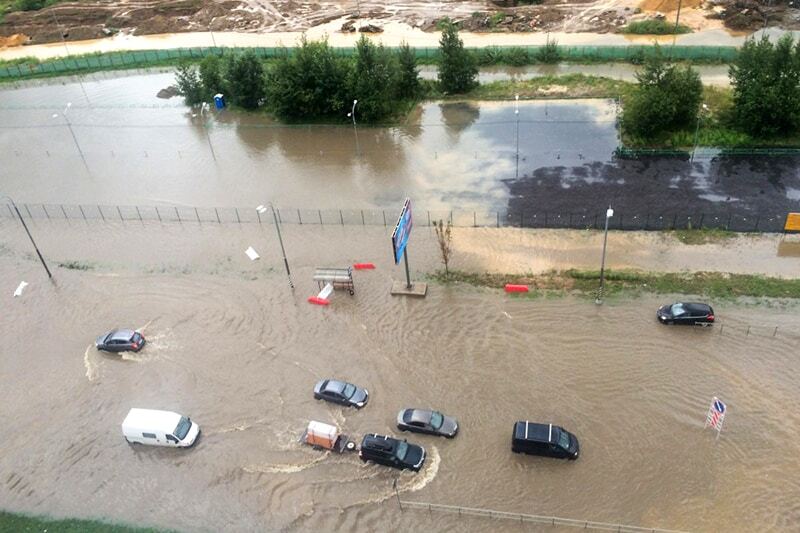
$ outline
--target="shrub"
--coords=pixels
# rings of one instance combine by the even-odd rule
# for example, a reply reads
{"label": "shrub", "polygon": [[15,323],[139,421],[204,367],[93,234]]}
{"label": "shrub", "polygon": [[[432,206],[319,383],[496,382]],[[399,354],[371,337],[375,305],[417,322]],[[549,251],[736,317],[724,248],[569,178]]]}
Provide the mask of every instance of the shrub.
{"label": "shrub", "polygon": [[548,34],[546,44],[537,52],[537,60],[543,63],[547,63],[549,64],[556,63],[561,60],[561,53],[558,47],[558,43],[556,39],[551,40]]}
{"label": "shrub", "polygon": [[391,114],[396,87],[396,77],[398,70],[394,63],[394,56],[381,45],[375,46],[363,33],[357,43],[353,67],[350,71],[349,82],[349,95],[358,100],[358,107],[359,113],[366,121],[373,122],[380,120]]}
{"label": "shrub", "polygon": [[264,68],[261,61],[252,50],[232,57],[226,65],[226,81],[231,94],[230,99],[233,103],[247,109],[256,109],[265,96]]}
{"label": "shrub", "polygon": [[202,87],[203,96],[206,101],[211,100],[216,93],[226,93],[226,87],[222,72],[223,68],[221,59],[217,56],[207,56],[199,63],[199,76]]}
{"label": "shrub", "polygon": [[406,42],[403,42],[397,54],[399,70],[396,83],[397,89],[397,95],[401,98],[415,98],[420,95],[421,89],[415,54]]}
{"label": "shrub", "polygon": [[202,86],[197,71],[194,66],[185,63],[178,66],[176,70],[176,84],[180,95],[183,96],[186,105],[192,106],[200,103],[204,101]]}
{"label": "shrub", "polygon": [[638,84],[632,96],[625,104],[623,123],[625,130],[630,134],[646,139],[650,139],[663,132],[670,131],[694,125],[702,97],[702,84],[696,71],[687,66],[680,68],[666,62],[657,45],[655,54],[646,60],[644,69],[636,75]]}
{"label": "shrub", "polygon": [[523,48],[516,47],[508,50],[505,55],[507,61],[510,65],[517,66],[522,66],[526,65],[530,63],[530,58],[527,49]]}
{"label": "shrub", "polygon": [[458,36],[458,30],[454,24],[448,23],[444,28],[440,42],[440,61],[438,77],[441,88],[446,94],[463,93],[468,91],[476,85],[478,70],[473,57],[463,46],[463,42]]}
{"label": "shrub", "polygon": [[503,62],[505,54],[502,49],[496,46],[489,46],[482,49],[475,54],[475,59],[479,65],[494,65]]}
{"label": "shrub", "polygon": [[690,33],[692,31],[689,27],[682,25],[676,25],[663,19],[646,19],[648,20],[635,21],[628,24],[619,30],[623,33],[647,35],[665,35]]}
{"label": "shrub", "polygon": [[800,41],[796,45],[790,35],[784,35],[774,46],[765,35],[758,42],[751,38],[746,41],[730,69],[730,77],[733,90],[733,121],[740,129],[752,135],[765,138],[793,133],[800,127]]}

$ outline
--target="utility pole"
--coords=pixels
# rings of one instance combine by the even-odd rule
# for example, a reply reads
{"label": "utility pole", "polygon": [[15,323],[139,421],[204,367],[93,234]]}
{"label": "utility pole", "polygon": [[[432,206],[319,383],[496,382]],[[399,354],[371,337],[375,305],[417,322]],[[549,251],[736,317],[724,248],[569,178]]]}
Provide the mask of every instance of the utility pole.
{"label": "utility pole", "polygon": [[600,275],[600,285],[595,302],[598,306],[603,303],[604,284],[604,273],[607,243],[609,221],[613,214],[613,210],[610,205],[606,212],[604,239]]}
{"label": "utility pole", "polygon": [[38,257],[48,276],[51,280],[53,278],[52,274],[47,265],[46,262],[30,232],[18,208],[13,199],[8,196],[3,196],[10,201],[13,208],[24,229],[36,252]]}
{"label": "utility pole", "polygon": [[[272,213],[274,223],[279,241],[280,246],[290,288],[294,289],[293,283],[288,262],[286,255],[281,233],[280,226],[274,207],[269,201],[268,206]],[[256,209],[259,214],[263,214],[267,208],[263,205],[259,205]]]}
{"label": "utility pole", "polygon": [[[62,114],[64,118],[72,138],[87,172],[91,177],[91,173],[83,151],[79,143],[75,134],[71,123],[69,119],[68,112],[72,105],[72,103],[68,102]],[[54,119],[59,116],[57,113],[52,115]]]}
{"label": "utility pole", "polygon": [[516,127],[516,162],[515,179],[519,177],[518,170],[519,172],[519,109],[518,104],[519,100],[519,96],[517,93],[515,96],[515,105]]}

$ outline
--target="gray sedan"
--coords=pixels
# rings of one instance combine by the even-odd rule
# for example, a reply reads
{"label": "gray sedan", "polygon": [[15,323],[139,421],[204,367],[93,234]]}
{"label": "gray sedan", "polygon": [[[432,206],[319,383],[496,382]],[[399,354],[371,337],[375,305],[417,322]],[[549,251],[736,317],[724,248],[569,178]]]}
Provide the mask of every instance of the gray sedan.
{"label": "gray sedan", "polygon": [[129,329],[115,329],[101,336],[96,339],[96,348],[103,351],[116,352],[129,351],[138,352],[145,344],[145,338],[139,332]]}
{"label": "gray sedan", "polygon": [[451,438],[455,437],[458,431],[458,422],[453,418],[434,410],[410,408],[399,412],[397,418],[397,427],[402,431],[409,431],[429,434]]}
{"label": "gray sedan", "polygon": [[356,386],[350,383],[338,380],[328,379],[319,382],[315,385],[314,392],[314,398],[318,400],[324,400],[347,406],[352,406],[358,408],[364,407],[368,403],[369,394],[367,390]]}

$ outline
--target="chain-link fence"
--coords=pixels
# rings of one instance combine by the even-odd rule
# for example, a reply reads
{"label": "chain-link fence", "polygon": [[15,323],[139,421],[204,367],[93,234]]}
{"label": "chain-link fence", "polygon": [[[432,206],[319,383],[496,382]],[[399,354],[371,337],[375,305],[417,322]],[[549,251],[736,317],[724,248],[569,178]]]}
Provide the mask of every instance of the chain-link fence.
{"label": "chain-link fence", "polygon": [[[151,221],[187,223],[272,223],[272,218],[258,213],[254,208],[165,206],[133,206],[82,204],[17,204],[22,216],[31,219],[91,220],[112,221]],[[457,227],[512,227],[554,229],[604,229],[606,211],[577,213],[511,211],[427,210],[416,208],[414,214],[416,225],[431,226],[434,221],[444,220]],[[738,232],[782,232],[787,214],[745,216],[731,213],[661,214],[633,214],[616,211],[608,227],[613,230],[641,230],[648,231],[714,229]],[[279,222],[288,224],[331,225],[394,226],[398,210],[364,209],[317,209],[276,207]],[[14,218],[15,214],[10,203],[0,210],[0,216]]]}
{"label": "chain-link fence", "polygon": [[[0,67],[0,79],[8,79],[117,68],[125,69],[165,63],[183,59],[198,60],[210,55],[220,56],[248,50],[265,59],[269,59],[292,53],[295,47],[255,47],[249,48],[227,47],[195,47],[188,48],[165,49],[100,53],[41,61],[16,64]],[[561,58],[573,61],[639,61],[655,53],[655,46],[632,45],[628,46],[557,46]],[[739,49],[729,46],[671,46],[668,53],[675,59],[700,61],[729,62],[736,58]],[[494,47],[492,49],[506,53],[513,49],[523,50],[531,58],[536,58],[545,45],[518,47]],[[439,57],[439,49],[431,47],[413,48],[417,57],[435,59]],[[333,48],[338,55],[347,56],[354,54],[354,47]],[[484,48],[471,48],[473,52],[480,53]]]}

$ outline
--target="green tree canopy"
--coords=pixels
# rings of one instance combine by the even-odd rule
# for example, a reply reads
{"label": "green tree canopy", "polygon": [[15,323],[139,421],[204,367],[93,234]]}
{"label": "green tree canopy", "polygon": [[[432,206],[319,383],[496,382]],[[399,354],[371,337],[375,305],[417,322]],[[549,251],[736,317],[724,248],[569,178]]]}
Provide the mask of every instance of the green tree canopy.
{"label": "green tree canopy", "polygon": [[400,98],[415,98],[420,94],[421,88],[419,78],[419,72],[417,66],[415,53],[405,41],[400,46],[397,57],[398,57],[399,69],[397,83],[397,93]]}
{"label": "green tree canopy", "polygon": [[304,36],[299,47],[292,53],[285,52],[277,61],[267,75],[267,102],[279,117],[295,120],[328,116],[343,113],[348,98],[346,88],[348,66],[345,60],[337,56],[326,40],[310,43]]}
{"label": "green tree canopy", "polygon": [[251,50],[230,59],[226,66],[227,86],[231,94],[229,99],[235,104],[247,109],[254,109],[258,107],[259,103],[265,96],[264,70],[260,59]]}
{"label": "green tree canopy", "polygon": [[217,56],[207,56],[199,63],[199,76],[202,87],[204,99],[210,101],[216,93],[226,93],[226,85],[223,76],[223,67],[221,58]]}
{"label": "green tree canopy", "polygon": [[459,37],[457,27],[449,21],[442,24],[443,30],[440,42],[440,60],[438,78],[442,91],[448,94],[455,94],[467,92],[475,86],[478,72],[475,59],[464,47],[462,41]]}
{"label": "green tree canopy", "polygon": [[646,60],[643,70],[636,75],[638,85],[632,97],[625,104],[623,123],[626,131],[641,138],[650,139],[661,133],[691,127],[696,119],[702,97],[702,84],[698,73],[689,67],[679,67],[668,63],[657,47],[655,54]]}
{"label": "green tree canopy", "polygon": [[202,86],[196,69],[193,65],[185,64],[179,64],[176,70],[176,84],[178,89],[178,93],[184,98],[184,102],[190,106],[198,104],[204,101]]}
{"label": "green tree canopy", "polygon": [[782,36],[775,45],[765,35],[758,41],[752,38],[746,41],[729,71],[733,93],[733,121],[738,128],[752,135],[765,138],[797,132],[800,122],[800,42],[795,44],[791,35]]}
{"label": "green tree canopy", "polygon": [[373,122],[384,118],[391,114],[395,101],[397,69],[393,55],[381,45],[376,47],[363,33],[357,44],[354,60],[354,68],[350,71],[349,82],[349,94],[358,101],[357,111],[366,121]]}

